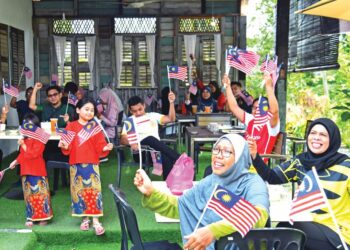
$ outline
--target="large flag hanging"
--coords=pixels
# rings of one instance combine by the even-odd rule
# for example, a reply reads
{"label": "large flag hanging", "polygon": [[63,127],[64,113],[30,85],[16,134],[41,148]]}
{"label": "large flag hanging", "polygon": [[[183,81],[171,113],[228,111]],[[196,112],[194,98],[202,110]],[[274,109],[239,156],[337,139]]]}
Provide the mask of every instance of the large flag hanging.
{"label": "large flag hanging", "polygon": [[208,203],[208,207],[214,211],[220,216],[225,219],[232,224],[243,237],[244,237],[255,224],[261,216],[260,212],[251,204],[247,201],[224,188],[220,186],[217,186],[214,192],[212,197]]}
{"label": "large flag hanging", "polygon": [[72,106],[76,106],[76,104],[77,104],[79,100],[78,99],[74,94],[70,93],[68,95],[68,103],[74,105]]}
{"label": "large flag hanging", "polygon": [[61,141],[62,141],[68,144],[69,146],[70,144],[73,140],[76,134],[74,131],[64,130],[66,129],[60,128],[56,128],[56,134],[60,136]]}
{"label": "large flag hanging", "polygon": [[31,79],[32,77],[32,72],[30,68],[26,66],[23,68],[23,71],[27,79]]}
{"label": "large flag hanging", "polygon": [[101,127],[94,119],[90,121],[78,132],[78,134],[80,141],[80,145],[82,144],[90,138],[98,133],[103,130],[102,129]]}
{"label": "large flag hanging", "polygon": [[125,131],[127,132],[127,136],[130,146],[131,144],[135,144],[139,141],[137,141],[137,137],[135,125],[133,117],[129,117],[125,119],[124,124]]}
{"label": "large flag hanging", "polygon": [[184,81],[187,77],[187,66],[168,66],[168,76],[169,80],[171,78],[178,79]]}
{"label": "large flag hanging", "polygon": [[41,128],[33,124],[26,121],[24,121],[20,128],[20,133],[24,136],[25,136],[38,140],[43,143],[46,144],[50,137],[50,135]]}
{"label": "large flag hanging", "polygon": [[326,197],[324,197],[321,186],[319,186],[317,172],[311,170],[306,173],[304,178],[300,186],[299,186],[295,196],[293,200],[289,216],[289,220],[290,224],[294,224],[294,218],[299,214],[305,212],[310,212],[318,209],[323,207],[327,205],[326,201]]}
{"label": "large flag hanging", "polygon": [[18,89],[10,84],[11,83],[7,82],[3,79],[3,89],[4,93],[9,94],[9,95],[14,97],[18,97],[19,93]]}
{"label": "large flag hanging", "polygon": [[257,64],[259,60],[259,55],[252,51],[245,50],[239,49],[235,48],[229,48],[227,52],[227,56],[226,61],[228,65],[237,69],[243,72],[248,75],[251,74],[254,68]]}

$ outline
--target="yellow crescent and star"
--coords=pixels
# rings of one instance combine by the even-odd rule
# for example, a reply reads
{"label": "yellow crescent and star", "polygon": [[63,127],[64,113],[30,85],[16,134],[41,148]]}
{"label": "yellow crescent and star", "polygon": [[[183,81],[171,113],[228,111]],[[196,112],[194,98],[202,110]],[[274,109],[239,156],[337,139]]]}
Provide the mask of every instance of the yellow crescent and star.
{"label": "yellow crescent and star", "polygon": [[[225,202],[230,202],[232,198],[227,192],[227,191],[223,189],[220,189],[216,190],[214,194],[214,198],[218,200],[223,200]],[[221,193],[225,193],[221,195],[221,198],[220,198],[217,196]]]}

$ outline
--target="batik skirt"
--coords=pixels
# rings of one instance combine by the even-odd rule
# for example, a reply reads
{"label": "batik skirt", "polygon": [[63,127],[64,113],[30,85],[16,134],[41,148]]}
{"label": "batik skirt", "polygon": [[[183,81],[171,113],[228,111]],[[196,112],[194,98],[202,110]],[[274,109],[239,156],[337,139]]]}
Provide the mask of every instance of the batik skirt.
{"label": "batik skirt", "polygon": [[53,216],[50,195],[50,191],[47,177],[41,176],[35,176],[27,175],[22,177],[22,185],[26,209],[25,210],[27,220],[34,221],[41,221],[50,220]]}
{"label": "batik skirt", "polygon": [[70,182],[72,206],[72,216],[76,216],[80,217],[91,216],[96,217],[103,216],[103,208],[99,167],[98,165],[90,164],[76,164],[70,166]]}

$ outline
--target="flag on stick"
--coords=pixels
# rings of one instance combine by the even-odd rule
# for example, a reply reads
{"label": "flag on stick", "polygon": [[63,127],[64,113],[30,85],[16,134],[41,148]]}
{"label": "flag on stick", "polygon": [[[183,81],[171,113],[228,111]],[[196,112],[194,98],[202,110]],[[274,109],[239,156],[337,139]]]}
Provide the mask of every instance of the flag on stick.
{"label": "flag on stick", "polygon": [[250,203],[239,196],[236,195],[223,187],[218,185],[215,190],[211,198],[208,203],[208,208],[211,209],[234,226],[240,234],[244,237],[260,218],[261,216],[260,212]]}
{"label": "flag on stick", "polygon": [[321,189],[316,178],[318,178],[317,173],[310,170],[305,175],[303,180],[301,184],[297,189],[295,197],[292,202],[291,209],[289,215],[289,220],[290,224],[294,224],[294,218],[299,214],[305,212],[310,212],[326,206],[326,200]]}
{"label": "flag on stick", "polygon": [[168,69],[168,78],[178,79],[184,81],[187,77],[187,66],[169,66]]}
{"label": "flag on stick", "polygon": [[78,134],[80,141],[80,145],[82,144],[90,138],[98,133],[103,130],[102,129],[100,125],[93,119],[87,123],[78,133]]}
{"label": "flag on stick", "polygon": [[60,136],[61,141],[62,141],[68,144],[69,145],[70,145],[74,138],[76,134],[75,132],[63,129],[64,128],[56,128],[56,134]]}
{"label": "flag on stick", "polygon": [[46,132],[41,128],[33,124],[26,121],[24,121],[20,128],[20,133],[24,136],[32,138],[38,140],[44,144],[46,144],[50,137],[50,134]]}
{"label": "flag on stick", "polygon": [[32,72],[30,68],[26,66],[23,68],[23,71],[27,79],[31,79],[32,77]]}
{"label": "flag on stick", "polygon": [[243,72],[248,75],[251,74],[254,68],[257,64],[260,56],[255,53],[256,52],[245,50],[239,49],[235,48],[229,48],[227,54],[226,61],[228,65],[237,69]]}
{"label": "flag on stick", "polygon": [[125,131],[127,132],[127,137],[130,145],[133,144],[138,143],[137,135],[135,126],[134,121],[132,117],[129,117],[125,119],[124,124]]}
{"label": "flag on stick", "polygon": [[11,83],[7,82],[3,79],[3,89],[4,93],[9,94],[9,95],[14,97],[18,97],[19,93],[18,89],[10,84]]}
{"label": "flag on stick", "polygon": [[68,103],[74,106],[76,106],[76,105],[78,102],[79,101],[77,97],[73,94],[69,92],[68,97]]}
{"label": "flag on stick", "polygon": [[161,153],[157,151],[151,151],[151,156],[153,164],[153,167],[152,174],[156,175],[161,176],[163,172],[163,168],[162,161]]}

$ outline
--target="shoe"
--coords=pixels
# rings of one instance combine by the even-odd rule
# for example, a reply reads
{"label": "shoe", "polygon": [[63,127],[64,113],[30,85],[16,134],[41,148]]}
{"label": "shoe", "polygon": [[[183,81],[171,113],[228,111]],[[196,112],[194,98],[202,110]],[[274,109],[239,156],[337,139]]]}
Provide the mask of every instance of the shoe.
{"label": "shoe", "polygon": [[88,219],[83,219],[82,224],[81,222],[80,228],[82,231],[86,231],[89,230],[90,224],[89,226],[90,220]]}
{"label": "shoe", "polygon": [[101,163],[104,162],[108,162],[109,159],[106,157],[104,158],[100,158],[99,162]]}
{"label": "shoe", "polygon": [[95,233],[97,236],[102,235],[105,233],[105,229],[103,228],[101,223],[97,222],[96,221],[93,225],[94,229],[95,229]]}
{"label": "shoe", "polygon": [[29,220],[27,220],[25,224],[26,227],[32,228],[33,226],[33,222]]}

